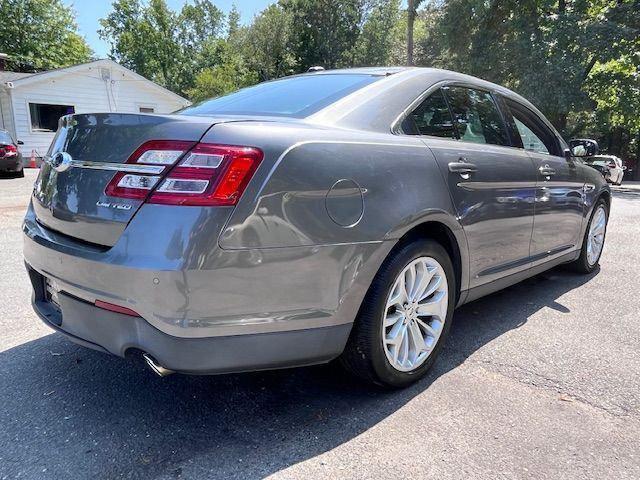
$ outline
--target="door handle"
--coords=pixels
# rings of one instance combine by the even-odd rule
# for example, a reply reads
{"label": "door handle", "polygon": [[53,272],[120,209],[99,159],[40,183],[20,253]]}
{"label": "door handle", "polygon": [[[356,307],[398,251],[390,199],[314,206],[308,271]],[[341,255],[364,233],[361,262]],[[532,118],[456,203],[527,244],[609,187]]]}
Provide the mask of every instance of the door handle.
{"label": "door handle", "polygon": [[544,164],[546,165],[540,167],[539,170],[540,174],[544,176],[548,177],[552,176],[556,174],[556,170],[552,168],[547,164]]}
{"label": "door handle", "polygon": [[477,172],[477,166],[471,163],[464,161],[460,161],[458,162],[452,162],[448,163],[448,167],[450,172],[460,174],[463,178],[467,179],[473,173]]}

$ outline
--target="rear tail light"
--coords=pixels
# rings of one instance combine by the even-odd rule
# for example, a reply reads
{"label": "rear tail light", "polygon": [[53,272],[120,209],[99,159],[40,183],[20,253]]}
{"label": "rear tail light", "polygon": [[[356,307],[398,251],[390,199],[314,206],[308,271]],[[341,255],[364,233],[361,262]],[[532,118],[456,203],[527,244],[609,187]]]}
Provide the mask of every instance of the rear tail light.
{"label": "rear tail light", "polygon": [[140,146],[128,159],[127,164],[154,165],[158,172],[143,173],[117,172],[104,190],[107,196],[145,200],[149,203],[175,205],[191,205],[204,206],[235,205],[243,192],[263,157],[262,151],[252,147],[246,147],[175,141],[149,141]]}
{"label": "rear tail light", "polygon": [[18,152],[17,147],[13,145],[9,144],[4,146],[0,147],[0,154],[1,154],[5,157],[13,157],[17,156]]}
{"label": "rear tail light", "polygon": [[152,193],[148,200],[149,203],[177,205],[193,205],[208,206],[235,205],[242,194],[253,174],[262,160],[264,154],[258,148],[205,144],[198,144],[170,171],[168,175]]}
{"label": "rear tail light", "polygon": [[163,174],[182,156],[195,145],[196,142],[153,140],[144,143],[134,151],[127,161],[126,164],[148,165],[155,166],[158,170],[157,174],[143,174],[120,172],[116,173],[105,189],[105,194],[114,197],[144,200],[161,179]]}
{"label": "rear tail light", "polygon": [[158,165],[172,165],[187,151],[195,145],[195,142],[177,141],[154,140],[143,143],[130,157],[126,163],[132,163]]}

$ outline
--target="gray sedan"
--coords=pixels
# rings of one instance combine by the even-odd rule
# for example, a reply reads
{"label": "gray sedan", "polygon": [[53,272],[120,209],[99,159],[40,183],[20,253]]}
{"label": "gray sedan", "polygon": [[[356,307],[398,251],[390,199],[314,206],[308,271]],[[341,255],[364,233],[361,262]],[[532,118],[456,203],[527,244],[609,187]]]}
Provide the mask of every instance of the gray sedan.
{"label": "gray sedan", "polygon": [[565,262],[583,274],[595,271],[602,251],[611,199],[609,187],[598,172],[585,166],[541,113],[525,99],[500,86],[465,75],[436,69],[372,68],[310,73],[268,82],[189,107],[173,115],[101,113],[63,116],[38,179],[24,223],[24,255],[32,283],[34,309],[47,324],[82,345],[121,356],[141,353],[154,371],[162,375],[174,372],[205,374],[302,366],[338,359],[360,378],[385,386],[402,387],[424,376],[444,344],[456,307]]}

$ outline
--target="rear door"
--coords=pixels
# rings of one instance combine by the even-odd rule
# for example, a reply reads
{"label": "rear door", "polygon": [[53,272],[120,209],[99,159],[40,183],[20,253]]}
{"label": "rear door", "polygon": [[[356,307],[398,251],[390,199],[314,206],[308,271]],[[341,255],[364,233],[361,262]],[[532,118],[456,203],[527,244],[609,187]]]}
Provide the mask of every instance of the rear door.
{"label": "rear door", "polygon": [[537,180],[535,200],[535,223],[532,236],[531,253],[533,263],[540,263],[561,255],[575,248],[579,243],[583,217],[584,201],[583,194],[584,180],[578,167],[574,160],[565,157],[561,140],[540,116],[526,106],[512,99],[506,99],[506,103],[511,114],[521,145],[534,162],[537,172]]}
{"label": "rear door", "polygon": [[523,150],[512,148],[506,125],[491,92],[473,87],[451,85],[435,91],[406,119],[402,126],[403,132],[425,135],[425,143],[432,149],[448,187],[460,221],[467,237],[470,259],[470,289],[528,267],[530,242],[533,226],[536,173],[532,161]]}

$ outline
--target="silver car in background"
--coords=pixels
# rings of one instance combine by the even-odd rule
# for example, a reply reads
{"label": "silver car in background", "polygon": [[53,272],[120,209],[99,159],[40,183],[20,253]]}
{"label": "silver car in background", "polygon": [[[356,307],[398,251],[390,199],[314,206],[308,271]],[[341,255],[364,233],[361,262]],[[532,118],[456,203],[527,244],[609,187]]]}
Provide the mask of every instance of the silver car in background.
{"label": "silver car in background", "polygon": [[595,271],[602,251],[611,199],[609,187],[598,172],[584,165],[535,106],[505,88],[466,75],[434,69],[400,68],[368,68],[310,73],[265,83],[193,106],[173,115],[101,113],[64,116],[38,178],[24,224],[24,256],[33,286],[33,308],[48,325],[83,345],[120,356],[141,353],[158,374],[177,372],[205,374],[289,367],[321,363],[337,358],[359,377],[384,386],[403,387],[424,375],[443,346],[456,307],[565,262],[584,274]]}
{"label": "silver car in background", "polygon": [[608,182],[618,186],[622,185],[624,174],[626,168],[623,164],[622,159],[614,155],[594,155],[596,156],[591,156],[585,159],[585,163],[591,166],[601,167],[605,174],[605,178]]}

